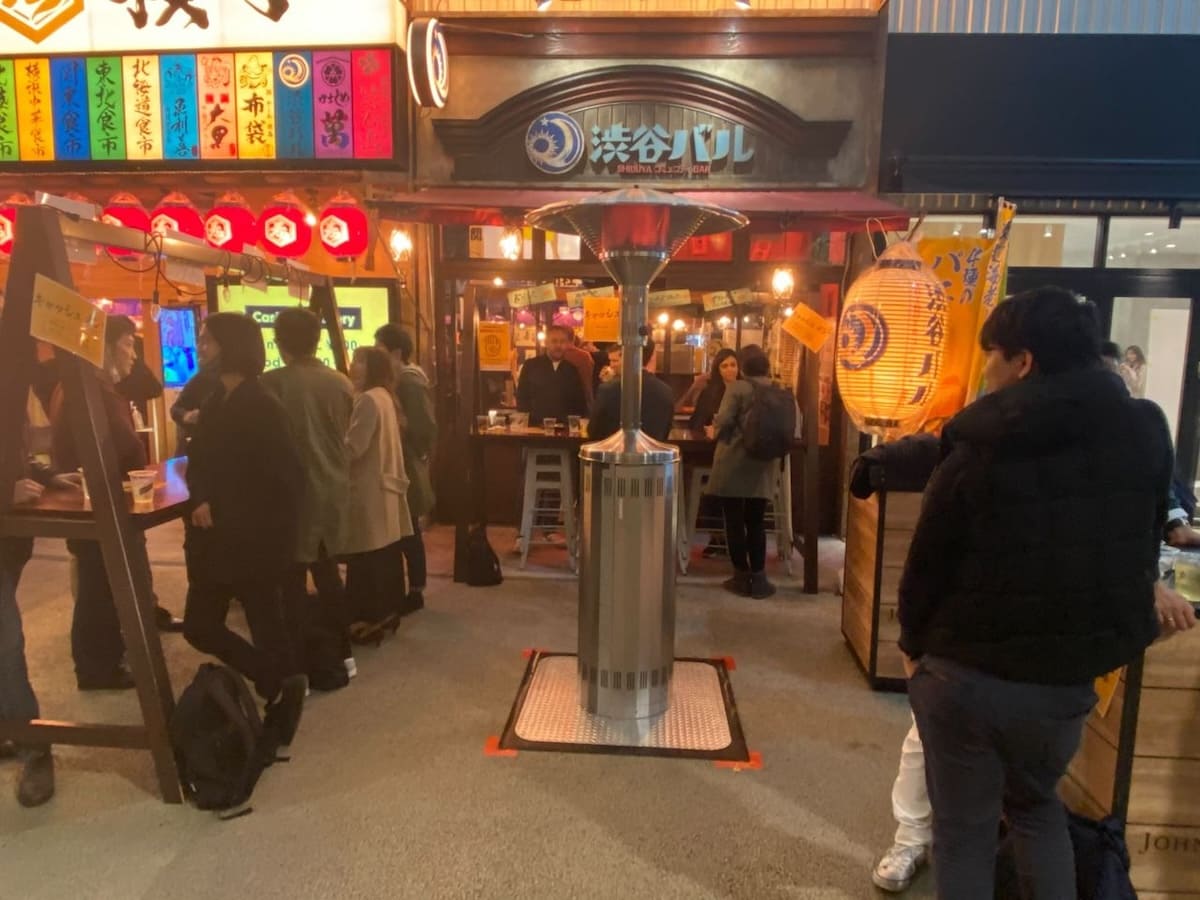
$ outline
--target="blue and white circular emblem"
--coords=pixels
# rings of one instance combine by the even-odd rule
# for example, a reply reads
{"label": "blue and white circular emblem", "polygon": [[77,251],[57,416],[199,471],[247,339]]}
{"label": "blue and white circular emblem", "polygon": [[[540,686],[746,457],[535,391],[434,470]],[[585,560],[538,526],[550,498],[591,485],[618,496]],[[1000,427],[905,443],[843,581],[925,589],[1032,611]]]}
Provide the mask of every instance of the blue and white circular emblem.
{"label": "blue and white circular emblem", "polygon": [[546,174],[559,175],[569,172],[582,160],[586,147],[582,128],[572,116],[561,112],[548,112],[535,119],[528,128],[525,143],[528,158],[537,169]]}

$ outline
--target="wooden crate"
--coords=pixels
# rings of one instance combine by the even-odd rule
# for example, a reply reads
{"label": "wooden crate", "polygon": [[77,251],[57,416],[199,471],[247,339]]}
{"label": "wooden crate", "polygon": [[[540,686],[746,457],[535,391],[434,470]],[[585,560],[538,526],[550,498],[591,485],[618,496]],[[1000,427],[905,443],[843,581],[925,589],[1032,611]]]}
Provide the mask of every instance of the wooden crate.
{"label": "wooden crate", "polygon": [[1149,649],[1143,658],[1126,669],[1106,716],[1095,710],[1088,720],[1081,746],[1059,790],[1066,803],[1078,812],[1093,817],[1111,813],[1126,821],[1126,835],[1132,863],[1131,876],[1140,897],[1200,900],[1200,628]]}
{"label": "wooden crate", "polygon": [[905,676],[899,647],[898,592],[899,581],[920,509],[922,494],[882,491],[865,500],[849,499],[842,607],[842,634],[874,689],[905,690]]}

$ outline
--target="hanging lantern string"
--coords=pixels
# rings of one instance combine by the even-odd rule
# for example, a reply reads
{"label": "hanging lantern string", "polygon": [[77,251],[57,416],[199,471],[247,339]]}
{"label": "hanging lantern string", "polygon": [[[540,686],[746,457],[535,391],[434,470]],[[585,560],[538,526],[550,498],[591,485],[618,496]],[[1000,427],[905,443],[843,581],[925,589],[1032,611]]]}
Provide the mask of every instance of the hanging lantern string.
{"label": "hanging lantern string", "polygon": [[911,241],[925,222],[927,216],[926,212],[922,212],[917,220],[916,224],[912,226],[912,227],[904,239],[906,241]]}

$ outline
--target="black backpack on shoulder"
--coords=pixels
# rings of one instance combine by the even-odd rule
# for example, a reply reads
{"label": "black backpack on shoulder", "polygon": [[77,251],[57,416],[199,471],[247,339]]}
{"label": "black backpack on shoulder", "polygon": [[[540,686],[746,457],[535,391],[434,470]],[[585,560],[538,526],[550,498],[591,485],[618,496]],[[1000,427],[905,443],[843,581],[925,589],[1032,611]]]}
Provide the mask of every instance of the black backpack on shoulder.
{"label": "black backpack on shoulder", "polygon": [[466,549],[466,583],[471,586],[493,586],[502,583],[503,579],[499,559],[488,540],[485,526],[477,526],[471,530],[467,538]]}
{"label": "black backpack on shoulder", "polygon": [[796,428],[796,407],[794,398],[791,392],[777,385],[763,385],[752,382],[753,390],[752,398],[742,420],[743,444],[746,452],[751,458],[764,461],[784,458],[790,452]]}
{"label": "black backpack on shoulder", "polygon": [[207,663],[200,666],[194,679],[181,695],[169,723],[169,731],[182,784],[188,797],[198,808],[208,810],[235,810],[247,803],[263,770],[276,760],[278,742],[269,729],[265,729],[255,701],[242,677],[228,666]]}

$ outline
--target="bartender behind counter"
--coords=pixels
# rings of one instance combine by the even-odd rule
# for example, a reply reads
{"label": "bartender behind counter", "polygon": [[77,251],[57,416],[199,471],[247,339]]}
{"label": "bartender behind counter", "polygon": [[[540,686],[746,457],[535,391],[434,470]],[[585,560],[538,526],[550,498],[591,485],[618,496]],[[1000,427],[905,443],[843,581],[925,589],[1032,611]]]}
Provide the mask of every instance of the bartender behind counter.
{"label": "bartender behind counter", "polygon": [[546,330],[545,354],[529,359],[521,368],[517,392],[517,410],[529,413],[530,425],[536,427],[542,425],[544,419],[551,418],[564,422],[569,415],[586,416],[588,411],[584,387],[578,368],[566,360],[566,351],[572,340],[571,330],[563,326],[553,325]]}

